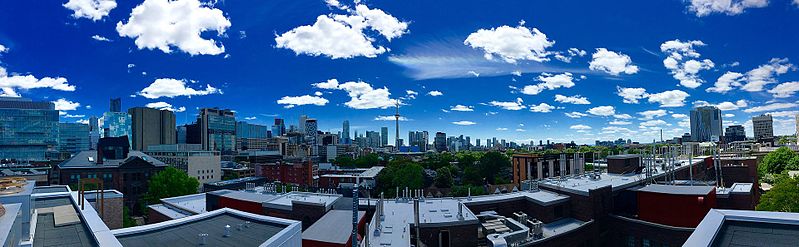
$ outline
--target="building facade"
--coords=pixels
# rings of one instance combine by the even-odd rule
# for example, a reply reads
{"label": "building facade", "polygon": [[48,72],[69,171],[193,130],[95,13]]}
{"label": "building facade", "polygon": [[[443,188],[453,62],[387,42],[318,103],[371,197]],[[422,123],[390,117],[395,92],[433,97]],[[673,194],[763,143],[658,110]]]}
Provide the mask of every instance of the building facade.
{"label": "building facade", "polygon": [[59,113],[54,108],[54,104],[50,102],[31,101],[30,99],[18,98],[0,97],[0,159],[4,159],[20,161],[43,161],[47,159],[47,153],[55,151],[57,145]]}
{"label": "building facade", "polygon": [[[198,119],[200,141],[204,150],[211,151],[220,151],[222,154],[231,153],[235,150],[236,138],[236,128],[235,113],[229,109],[207,108],[200,109],[200,115]],[[187,143],[189,138],[187,134]],[[187,133],[191,132],[189,129]]]}
{"label": "building facade", "polygon": [[437,132],[435,136],[434,145],[437,152],[440,152],[447,151],[447,138],[445,133],[441,132]]}
{"label": "building facade", "polygon": [[64,153],[73,154],[82,151],[90,150],[90,138],[89,125],[78,123],[59,123],[58,134],[58,151]]}
{"label": "building facade", "polygon": [[102,126],[103,130],[101,137],[118,137],[125,136],[132,137],[131,122],[131,118],[129,114],[125,112],[105,112],[103,115],[103,122]]}
{"label": "building facade", "polygon": [[220,181],[223,175],[221,169],[221,159],[220,152],[216,151],[209,151],[203,150],[200,144],[172,144],[168,145],[150,145],[145,153],[168,165],[184,171],[191,177],[197,178],[201,184],[206,183]]}
{"label": "building facade", "polygon": [[746,140],[745,128],[741,125],[730,125],[732,126],[728,126],[725,130],[725,142],[730,143],[728,142],[742,141]]}
{"label": "building facade", "polygon": [[767,114],[763,114],[763,115],[752,117],[753,128],[754,138],[759,142],[773,142],[774,137],[773,132],[773,121],[772,116]]}
{"label": "building facade", "polygon": [[131,117],[132,141],[132,146],[133,150],[143,151],[152,145],[175,144],[177,139],[176,136],[176,118],[173,112],[166,110],[161,110],[144,107],[135,107],[127,110]]}
{"label": "building facade", "polygon": [[716,106],[704,106],[702,107],[698,107],[690,111],[690,119],[691,135],[694,141],[699,142],[718,141],[722,134],[722,121],[721,112]]}

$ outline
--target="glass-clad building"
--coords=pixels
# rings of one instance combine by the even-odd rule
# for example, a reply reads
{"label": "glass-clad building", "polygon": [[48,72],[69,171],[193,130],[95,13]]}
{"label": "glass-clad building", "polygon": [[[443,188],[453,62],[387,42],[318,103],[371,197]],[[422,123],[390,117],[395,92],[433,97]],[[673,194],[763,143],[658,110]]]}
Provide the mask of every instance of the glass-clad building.
{"label": "glass-clad building", "polygon": [[200,124],[201,142],[205,150],[214,151],[220,151],[224,154],[235,150],[236,138],[236,122],[234,112],[228,109],[223,110],[216,108],[205,108],[200,110],[200,117],[198,123]]}
{"label": "glass-clad building", "polygon": [[60,152],[73,154],[81,151],[90,150],[90,127],[88,124],[74,123],[59,123],[58,132],[58,151]]}
{"label": "glass-clad building", "polygon": [[29,99],[22,98],[0,97],[0,159],[14,160],[19,161],[43,161],[47,160],[47,153],[55,151],[57,144],[59,113],[54,108],[54,104],[50,102],[33,101]]}
{"label": "glass-clad building", "polygon": [[128,136],[129,143],[132,135],[131,126],[131,118],[129,114],[125,112],[105,112],[103,115],[103,137],[115,137]]}

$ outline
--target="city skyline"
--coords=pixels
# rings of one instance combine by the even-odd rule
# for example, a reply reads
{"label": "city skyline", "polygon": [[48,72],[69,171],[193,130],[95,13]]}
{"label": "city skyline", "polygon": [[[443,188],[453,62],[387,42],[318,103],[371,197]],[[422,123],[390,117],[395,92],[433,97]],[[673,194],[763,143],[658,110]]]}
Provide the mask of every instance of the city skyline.
{"label": "city skyline", "polygon": [[[131,9],[152,10],[166,6],[136,2],[119,2],[115,8],[90,12],[51,2],[16,2],[0,11],[0,81],[5,95],[54,102],[61,113],[60,122],[84,122],[109,110],[110,98],[122,98],[121,111],[140,106],[174,110],[178,125],[194,122],[200,108],[217,107],[236,111],[236,120],[271,126],[275,116],[294,126],[302,114],[318,120],[318,130],[336,133],[348,119],[351,131],[381,131],[381,127],[393,128],[395,102],[401,101],[400,139],[410,131],[444,132],[449,136],[465,135],[475,139],[499,138],[520,143],[543,140],[593,144],[595,140],[631,139],[642,143],[658,138],[662,128],[666,139],[691,132],[687,117],[694,106],[712,104],[722,109],[723,126],[744,124],[747,136],[753,136],[751,117],[772,112],[775,136],[794,134],[799,74],[795,65],[799,51],[791,48],[799,38],[775,32],[772,27],[782,26],[784,30],[796,29],[799,25],[789,21],[799,16],[799,7],[786,1],[773,1],[764,6],[707,9],[684,2],[642,3],[631,1],[608,3],[499,3],[489,6],[473,3],[367,2],[327,1],[247,3],[223,2],[181,6],[190,10],[186,20],[200,20],[205,13],[208,31],[175,39],[163,36],[137,16],[131,17]],[[317,36],[317,42],[305,43],[295,33],[317,31],[325,21],[354,38],[337,40],[341,47],[318,46],[330,37]],[[331,15],[367,18],[362,30],[332,19]],[[494,47],[497,38],[518,41]],[[462,15],[454,13],[504,13],[499,15]],[[385,22],[369,22],[370,18],[384,18]],[[653,14],[640,9],[660,9]],[[30,8],[38,11],[11,11]],[[387,142],[394,143],[394,132]]]}

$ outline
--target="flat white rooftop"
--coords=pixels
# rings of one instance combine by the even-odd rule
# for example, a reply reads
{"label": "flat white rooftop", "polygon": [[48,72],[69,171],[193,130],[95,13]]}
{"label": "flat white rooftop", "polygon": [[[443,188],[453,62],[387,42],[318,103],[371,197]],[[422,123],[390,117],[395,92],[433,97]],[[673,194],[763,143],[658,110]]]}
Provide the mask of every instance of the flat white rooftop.
{"label": "flat white rooftop", "polygon": [[270,208],[274,208],[286,210],[291,210],[292,206],[292,201],[296,201],[312,203],[324,204],[326,208],[330,208],[338,199],[342,198],[342,195],[338,194],[325,194],[321,193],[301,192],[291,192],[277,197],[274,199],[263,203],[263,205]]}
{"label": "flat white rooftop", "polygon": [[194,214],[198,214],[206,212],[206,198],[205,193],[198,193],[200,194],[195,194],[176,197],[161,199],[162,202],[176,208],[187,211]]}
{"label": "flat white rooftop", "polygon": [[[396,246],[410,246],[410,236],[411,226],[414,221],[414,214],[413,201],[400,201],[398,202],[393,199],[386,199],[384,206],[384,220],[381,224],[381,232],[378,237],[373,234],[376,227],[376,220],[379,220],[379,216],[375,215],[371,222],[367,233],[370,239],[369,246],[381,247]],[[475,215],[464,205],[462,209],[463,219],[458,218],[459,201],[448,198],[442,199],[427,199],[419,202],[420,212],[419,216],[421,227],[452,226],[474,224],[476,228],[479,221]]]}

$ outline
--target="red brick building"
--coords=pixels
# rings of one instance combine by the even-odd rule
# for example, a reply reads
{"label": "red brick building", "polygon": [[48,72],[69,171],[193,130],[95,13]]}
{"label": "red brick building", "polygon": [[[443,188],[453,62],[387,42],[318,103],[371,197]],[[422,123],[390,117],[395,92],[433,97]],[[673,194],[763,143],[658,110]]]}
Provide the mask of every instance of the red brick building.
{"label": "red brick building", "polygon": [[276,162],[255,164],[256,176],[264,177],[271,181],[278,181],[282,183],[286,183],[307,186],[316,186],[318,177],[318,165],[308,161],[291,162],[283,161],[278,161]]}
{"label": "red brick building", "polygon": [[645,221],[666,225],[680,227],[688,227],[692,228],[698,225],[710,209],[716,207],[716,189],[712,186],[680,186],[652,184],[638,190],[638,218]]}

